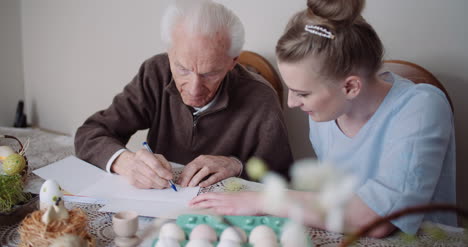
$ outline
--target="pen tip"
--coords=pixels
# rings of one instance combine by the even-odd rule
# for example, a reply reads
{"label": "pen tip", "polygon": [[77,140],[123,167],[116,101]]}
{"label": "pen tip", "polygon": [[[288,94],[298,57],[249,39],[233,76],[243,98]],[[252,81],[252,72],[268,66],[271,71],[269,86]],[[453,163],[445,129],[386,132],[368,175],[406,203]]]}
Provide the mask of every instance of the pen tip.
{"label": "pen tip", "polygon": [[171,185],[171,186],[177,193],[177,189],[175,185]]}

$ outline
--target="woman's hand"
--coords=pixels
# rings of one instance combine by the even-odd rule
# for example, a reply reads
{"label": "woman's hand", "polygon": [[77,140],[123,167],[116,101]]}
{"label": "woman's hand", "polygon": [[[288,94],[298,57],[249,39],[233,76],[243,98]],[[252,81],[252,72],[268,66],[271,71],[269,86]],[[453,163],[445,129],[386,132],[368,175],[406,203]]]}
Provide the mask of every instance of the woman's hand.
{"label": "woman's hand", "polygon": [[189,204],[190,207],[198,209],[211,209],[216,213],[222,215],[260,215],[264,214],[262,208],[262,203],[261,196],[259,192],[234,192],[230,193],[206,193],[198,196],[191,200]]}

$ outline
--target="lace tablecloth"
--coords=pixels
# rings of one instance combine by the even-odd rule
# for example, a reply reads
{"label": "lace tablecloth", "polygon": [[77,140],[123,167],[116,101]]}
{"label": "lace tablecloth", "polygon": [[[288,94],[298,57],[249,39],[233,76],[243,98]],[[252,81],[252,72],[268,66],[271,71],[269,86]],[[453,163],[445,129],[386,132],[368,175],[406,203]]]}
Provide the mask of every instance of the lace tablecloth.
{"label": "lace tablecloth", "polygon": [[[30,138],[30,144],[26,154],[28,158],[30,168],[33,170],[44,166],[74,154],[73,143],[73,137],[59,135],[46,132],[36,129],[21,129],[0,127],[0,135],[12,135],[17,137],[24,143]],[[384,239],[362,238],[353,246],[383,246],[387,247],[396,246],[468,246],[468,234],[461,228],[455,228],[426,222],[420,230],[415,238],[411,238],[405,235],[398,233]],[[88,214],[89,220],[89,233],[96,237],[97,246],[113,246],[114,233],[111,226],[112,218],[112,213],[106,213],[97,211],[103,206],[98,204],[90,204],[71,202],[67,202],[65,207],[70,208],[78,207],[82,209]],[[310,229],[309,232],[315,246],[336,246],[343,240],[343,235],[316,229]],[[19,241],[19,236],[17,232],[18,225],[0,226],[0,246],[17,246]],[[37,193],[43,181],[34,174],[30,174],[27,181],[26,190]],[[210,187],[202,189],[201,193],[214,191],[219,192],[226,191],[232,179],[220,182]],[[243,190],[257,190],[260,186],[255,183],[245,181],[240,179],[236,179],[238,187]],[[150,223],[152,219],[147,217],[140,217],[140,228],[143,228]],[[0,138],[0,145],[16,145],[16,142],[6,139]]]}

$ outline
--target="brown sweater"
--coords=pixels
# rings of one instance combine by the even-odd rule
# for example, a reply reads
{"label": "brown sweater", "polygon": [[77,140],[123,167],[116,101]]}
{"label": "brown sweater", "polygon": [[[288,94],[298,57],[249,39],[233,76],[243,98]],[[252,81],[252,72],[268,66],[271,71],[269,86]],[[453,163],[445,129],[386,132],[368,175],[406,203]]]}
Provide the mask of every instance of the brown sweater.
{"label": "brown sweater", "polygon": [[238,64],[223,80],[218,97],[212,106],[197,117],[192,116],[193,109],[184,104],[173,80],[167,54],[159,54],[144,62],[135,78],[125,87],[123,92],[117,95],[108,109],[100,111],[88,118],[82,126],[78,128],[75,139],[75,150],[78,157],[103,169],[112,155],[120,149],[124,148],[130,137],[138,130],[149,129],[147,142],[154,151],[163,155],[170,161],[187,164],[201,154],[212,155],[235,156],[245,163],[251,157],[255,156],[264,159],[272,170],[285,175],[293,161],[285,125],[280,105],[274,89],[261,77],[248,71]]}

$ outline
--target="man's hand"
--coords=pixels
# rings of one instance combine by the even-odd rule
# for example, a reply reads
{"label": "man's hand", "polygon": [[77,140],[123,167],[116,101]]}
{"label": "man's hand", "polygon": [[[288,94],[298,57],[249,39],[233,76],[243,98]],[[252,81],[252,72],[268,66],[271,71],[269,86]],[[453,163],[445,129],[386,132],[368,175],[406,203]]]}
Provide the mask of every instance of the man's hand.
{"label": "man's hand", "polygon": [[189,202],[189,207],[197,209],[211,209],[216,213],[222,215],[260,215],[264,214],[262,210],[262,206],[261,195],[259,192],[237,192],[233,193],[208,193],[202,194],[196,197]]}
{"label": "man's hand", "polygon": [[[202,187],[207,187],[226,178],[236,176],[240,173],[242,169],[242,165],[239,161],[234,158],[222,156],[201,155],[186,165],[181,174],[177,183],[186,188],[188,186],[193,187],[198,185]],[[202,183],[201,181],[206,178]]]}
{"label": "man's hand", "polygon": [[123,176],[135,187],[143,189],[148,189],[152,188],[161,189],[170,186],[168,182],[169,179],[173,179],[172,168],[168,161],[161,154],[154,154],[144,149],[141,149],[135,153],[128,151],[124,151],[114,162],[111,168],[111,171]]}

